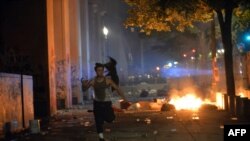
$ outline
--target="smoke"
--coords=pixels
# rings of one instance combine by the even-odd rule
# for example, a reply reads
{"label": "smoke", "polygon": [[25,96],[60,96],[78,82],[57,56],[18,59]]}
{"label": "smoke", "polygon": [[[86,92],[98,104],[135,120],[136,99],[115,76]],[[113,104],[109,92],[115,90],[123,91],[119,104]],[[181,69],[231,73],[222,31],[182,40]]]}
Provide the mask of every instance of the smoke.
{"label": "smoke", "polygon": [[188,94],[192,94],[203,99],[205,99],[209,97],[211,88],[210,89],[210,85],[207,85],[205,86],[196,82],[192,77],[180,77],[178,78],[172,78],[168,79],[169,89],[169,91],[168,96],[171,97],[176,97],[176,96],[180,97],[184,96]]}
{"label": "smoke", "polygon": [[188,77],[195,76],[210,75],[212,74],[212,71],[211,70],[193,69],[183,68],[179,67],[176,67],[172,68],[165,69],[162,71],[162,75],[165,77]]}

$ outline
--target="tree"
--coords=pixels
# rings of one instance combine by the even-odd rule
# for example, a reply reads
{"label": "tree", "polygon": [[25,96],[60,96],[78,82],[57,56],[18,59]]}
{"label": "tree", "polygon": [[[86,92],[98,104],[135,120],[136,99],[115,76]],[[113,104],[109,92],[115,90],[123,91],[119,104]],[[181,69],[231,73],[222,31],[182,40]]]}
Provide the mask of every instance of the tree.
{"label": "tree", "polygon": [[223,46],[225,51],[224,55],[225,63],[226,82],[227,88],[227,94],[231,96],[235,96],[235,86],[233,68],[233,61],[232,50],[233,46],[232,41],[232,19],[234,12],[239,11],[244,11],[250,7],[250,0],[124,0],[130,7],[128,12],[130,16],[126,19],[125,26],[128,27],[138,27],[140,30],[140,32],[144,32],[148,35],[153,31],[165,31],[165,32],[173,30],[183,31],[188,28],[192,28],[196,22],[207,22],[213,20],[214,13],[216,13],[219,22]]}

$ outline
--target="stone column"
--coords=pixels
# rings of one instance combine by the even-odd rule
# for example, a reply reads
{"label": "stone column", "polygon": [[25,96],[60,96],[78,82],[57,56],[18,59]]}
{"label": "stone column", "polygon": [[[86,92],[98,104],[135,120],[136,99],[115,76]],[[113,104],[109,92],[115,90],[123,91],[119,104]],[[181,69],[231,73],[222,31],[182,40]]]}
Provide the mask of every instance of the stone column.
{"label": "stone column", "polygon": [[89,36],[89,24],[88,7],[88,0],[84,0],[80,2],[81,8],[81,29],[82,49],[82,56],[83,72],[83,76],[89,78],[90,76],[90,53]]}
{"label": "stone column", "polygon": [[[72,95],[74,104],[82,103],[83,101],[83,99],[81,91],[81,84],[80,80],[82,76],[81,74],[82,66],[82,58],[81,39],[80,16],[80,1],[78,0],[70,0],[69,7],[69,12],[70,18],[69,16],[70,38],[70,50],[71,70],[71,77]],[[85,12],[82,14],[86,14]],[[85,1],[87,0],[83,0]]]}
{"label": "stone column", "polygon": [[[82,71],[81,69],[82,77],[85,79],[91,79],[91,70],[94,68],[91,68],[91,54],[92,54],[90,46],[90,34],[89,15],[89,5],[88,0],[80,0],[80,12],[81,32],[81,40],[82,42],[81,47],[82,59],[81,57],[82,65]],[[88,92],[84,92],[83,95],[85,95],[86,99],[90,99],[90,91],[86,91]],[[99,43],[98,42],[97,38],[95,41],[95,44]],[[92,48],[95,47],[92,43],[91,46]],[[98,56],[95,52],[94,55]],[[92,31],[91,31],[92,33],[94,32]],[[93,18],[92,16],[91,18]],[[96,26],[95,28],[97,28]]]}
{"label": "stone column", "polygon": [[77,7],[77,1],[67,0],[47,0],[47,9],[48,31],[48,43],[49,65],[49,71],[50,93],[50,97],[51,113],[55,113],[56,109],[55,104],[56,106],[56,99],[61,99],[65,100],[65,108],[68,108],[72,106],[72,78],[76,78],[72,74],[73,67],[75,64],[77,70],[76,77],[79,76],[79,61],[79,57],[77,53],[79,48],[78,27],[77,28],[78,23],[77,12],[78,8]]}
{"label": "stone column", "polygon": [[50,102],[50,115],[52,115],[56,113],[56,81],[55,76],[56,72],[55,63],[56,62],[55,57],[55,48],[54,31],[54,26],[53,5],[53,1],[49,0],[47,0],[47,22],[48,46],[48,61],[49,80],[49,84]]}

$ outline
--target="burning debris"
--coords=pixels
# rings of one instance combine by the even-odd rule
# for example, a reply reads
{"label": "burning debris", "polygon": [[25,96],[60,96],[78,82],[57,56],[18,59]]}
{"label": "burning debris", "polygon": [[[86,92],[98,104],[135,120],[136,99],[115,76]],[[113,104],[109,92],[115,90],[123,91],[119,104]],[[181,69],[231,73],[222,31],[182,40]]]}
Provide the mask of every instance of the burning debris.
{"label": "burning debris", "polygon": [[[164,111],[184,110],[190,110],[194,111],[203,110],[208,111],[219,110],[224,109],[224,94],[217,92],[215,101],[211,102],[212,101],[208,99],[204,99],[198,96],[198,93],[195,93],[195,91],[191,89],[188,89],[184,91],[186,92],[171,91],[172,93],[168,94],[165,98],[158,99],[154,99],[151,101],[140,101],[133,103],[122,103],[122,102],[118,100],[114,107],[113,107],[116,112],[123,112],[128,111],[126,112],[146,111],[159,111],[166,112]],[[115,108],[118,107],[120,108]]]}
{"label": "burning debris", "polygon": [[202,100],[201,99],[196,97],[196,96],[192,94],[188,94],[182,97],[175,97],[171,98],[170,102],[169,103],[174,105],[176,109],[176,110],[180,110],[184,109],[189,110],[197,110],[201,107],[202,103]]}
{"label": "burning debris", "polygon": [[189,110],[196,111],[201,110],[210,111],[224,109],[224,95],[221,93],[216,93],[216,100],[215,102],[211,102],[211,101],[207,99],[203,100],[195,95],[196,94],[190,94],[190,93],[183,96],[172,96],[168,102],[162,106],[162,111],[169,111],[173,109],[178,110]]}

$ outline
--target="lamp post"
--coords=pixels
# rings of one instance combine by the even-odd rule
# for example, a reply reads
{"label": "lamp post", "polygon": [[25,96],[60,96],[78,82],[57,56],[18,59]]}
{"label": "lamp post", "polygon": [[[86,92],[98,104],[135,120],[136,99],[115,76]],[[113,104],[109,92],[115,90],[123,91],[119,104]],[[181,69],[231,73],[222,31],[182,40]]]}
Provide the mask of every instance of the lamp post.
{"label": "lamp post", "polygon": [[103,64],[105,60],[106,59],[104,59],[106,55],[107,57],[108,53],[106,49],[107,47],[106,48],[107,44],[107,38],[109,31],[107,27],[105,25],[103,28],[103,33],[105,37],[104,43],[103,54]]}

